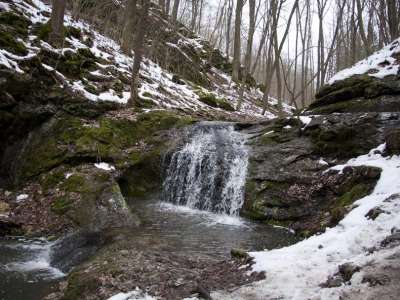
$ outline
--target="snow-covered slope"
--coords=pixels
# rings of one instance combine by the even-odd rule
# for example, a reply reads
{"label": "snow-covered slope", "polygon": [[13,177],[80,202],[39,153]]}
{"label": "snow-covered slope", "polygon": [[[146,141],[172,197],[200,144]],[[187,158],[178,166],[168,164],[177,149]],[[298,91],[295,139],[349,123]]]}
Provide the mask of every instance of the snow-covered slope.
{"label": "snow-covered slope", "polygon": [[[66,89],[86,98],[91,101],[112,101],[125,104],[130,96],[130,68],[133,63],[133,59],[123,54],[115,41],[99,33],[88,24],[82,21],[75,21],[68,14],[65,19],[65,25],[78,33],[66,36],[64,48],[60,49],[54,48],[40,36],[40,26],[44,27],[49,18],[51,7],[40,0],[25,1],[21,0],[14,0],[7,2],[0,2],[0,11],[12,12],[21,14],[29,20],[30,25],[26,36],[18,36],[16,41],[23,44],[26,49],[26,54],[14,53],[8,49],[0,49],[0,66],[22,73],[30,71],[20,65],[24,62],[38,56],[42,61],[43,70],[52,73]],[[171,73],[165,70],[149,59],[145,59],[140,72],[141,84],[139,93],[146,109],[177,109],[185,112],[213,116],[217,113],[229,118],[252,117],[261,117],[262,94],[259,89],[246,90],[244,97],[244,102],[240,111],[235,111],[238,97],[237,87],[232,81],[230,76],[222,71],[212,67],[207,74],[211,82],[211,88],[202,87],[186,80],[178,79]],[[79,55],[89,57],[94,63],[83,72],[74,76],[60,69],[58,57],[67,59]],[[179,42],[193,45],[198,51],[202,51],[202,44],[200,38],[191,39],[182,37]],[[269,105],[274,106],[278,102],[274,99],[270,99]],[[43,55],[56,57],[54,59],[42,59]],[[266,117],[274,117],[274,113],[267,113]],[[290,107],[285,105],[284,109],[290,113]],[[165,45],[169,47],[174,45]]]}
{"label": "snow-covered slope", "polygon": [[343,70],[339,72],[335,75],[329,80],[328,84],[332,84],[338,81],[343,80],[350,77],[354,75],[358,75],[367,74],[370,76],[382,79],[383,78],[390,75],[395,75],[399,74],[400,70],[400,38],[399,38],[375,53],[351,67]]}
{"label": "snow-covered slope", "polygon": [[[354,203],[354,208],[336,227],[329,229],[321,235],[317,235],[289,247],[268,251],[250,253],[256,260],[255,271],[265,271],[267,279],[240,289],[232,294],[220,293],[215,293],[215,299],[264,299],[295,299],[299,300],[314,299],[338,300],[346,292],[356,292],[362,289],[366,294],[369,290],[369,285],[362,281],[363,275],[362,271],[353,276],[350,285],[343,285],[333,288],[322,288],[320,285],[337,272],[339,265],[350,262],[360,267],[381,263],[389,256],[399,251],[400,246],[393,248],[380,250],[380,242],[389,235],[394,228],[400,228],[400,206],[398,205],[400,189],[400,156],[384,157],[379,153],[384,151],[386,145],[382,145],[368,153],[351,160],[346,164],[332,167],[337,170],[343,170],[345,166],[359,166],[364,165],[382,168],[382,174],[372,194]],[[367,217],[367,213],[376,206],[385,211],[374,220]],[[368,250],[375,248],[376,252],[372,253]]]}

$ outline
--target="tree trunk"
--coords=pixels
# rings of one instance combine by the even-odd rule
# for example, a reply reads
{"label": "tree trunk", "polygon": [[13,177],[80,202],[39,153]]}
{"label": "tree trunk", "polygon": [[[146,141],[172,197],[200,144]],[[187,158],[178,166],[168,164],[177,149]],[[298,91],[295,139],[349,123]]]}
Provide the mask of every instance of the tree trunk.
{"label": "tree trunk", "polygon": [[161,9],[164,15],[165,13],[166,15],[166,4],[165,0],[159,0],[158,3],[161,8]]}
{"label": "tree trunk", "polygon": [[128,107],[133,107],[137,104],[138,94],[138,82],[140,67],[142,60],[144,52],[145,46],[145,37],[148,18],[148,14],[150,5],[150,1],[144,1],[141,11],[140,17],[141,17],[139,22],[135,41],[134,46],[134,60],[132,70],[131,92],[131,96],[128,102]]}
{"label": "tree trunk", "polygon": [[232,80],[238,83],[239,79],[239,75],[241,64],[241,24],[243,5],[243,0],[237,0],[236,8],[235,21],[235,29],[234,46],[234,50],[233,65]]}
{"label": "tree trunk", "polygon": [[174,0],[174,2],[172,12],[172,20],[174,23],[177,22],[178,16],[178,12],[179,8],[180,0]]}
{"label": "tree trunk", "polygon": [[226,34],[226,42],[225,53],[227,58],[229,58],[230,52],[230,41],[231,27],[233,11],[233,0],[227,0],[229,1],[227,13],[227,17]]}
{"label": "tree trunk", "polygon": [[245,62],[245,66],[244,73],[242,77],[242,83],[240,89],[239,97],[236,110],[240,111],[243,100],[244,90],[246,85],[246,81],[249,75],[250,77],[250,71],[252,59],[253,40],[255,29],[256,18],[255,5],[255,0],[249,0],[249,27],[247,45],[246,49]]}
{"label": "tree trunk", "polygon": [[51,32],[49,38],[50,43],[58,47],[63,45],[64,37],[64,26],[63,28],[65,10],[66,6],[66,0],[53,0],[52,3],[53,4],[51,18]]}
{"label": "tree trunk", "polygon": [[137,9],[137,0],[129,0],[128,3],[127,12],[123,30],[122,35],[121,45],[121,49],[125,54],[129,55],[132,48],[133,37],[135,29],[135,17]]}
{"label": "tree trunk", "polygon": [[399,38],[399,25],[400,19],[399,15],[400,13],[399,11],[400,7],[396,7],[396,1],[399,1],[397,0],[387,0],[387,9],[388,21],[390,36],[392,41],[395,39]]}

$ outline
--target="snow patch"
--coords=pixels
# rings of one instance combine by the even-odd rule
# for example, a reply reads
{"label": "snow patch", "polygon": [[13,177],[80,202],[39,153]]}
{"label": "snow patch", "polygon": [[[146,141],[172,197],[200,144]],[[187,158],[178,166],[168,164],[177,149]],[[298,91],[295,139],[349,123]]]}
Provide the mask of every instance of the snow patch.
{"label": "snow patch", "polygon": [[359,62],[352,67],[343,70],[339,72],[331,78],[328,82],[328,84],[332,84],[338,81],[343,80],[355,75],[359,75],[369,73],[369,77],[370,76],[378,78],[383,78],[390,75],[397,75],[400,70],[400,65],[393,56],[395,54],[400,52],[400,38],[399,38],[367,58]]}
{"label": "snow patch", "polygon": [[107,171],[114,171],[115,169],[115,167],[107,163],[101,162],[103,163],[98,163],[94,164],[96,168],[101,169]]}
{"label": "snow patch", "polygon": [[109,300],[157,300],[157,298],[155,298],[143,292],[138,288],[134,289],[136,290],[126,293],[119,293],[107,299]]}
{"label": "snow patch", "polygon": [[[347,166],[370,166],[382,168],[381,176],[372,194],[365,197],[355,202],[355,207],[336,227],[327,229],[325,233],[313,236],[292,246],[268,251],[249,253],[256,261],[252,271],[266,271],[266,280],[261,281],[242,288],[230,294],[222,293],[215,293],[215,299],[248,299],[253,296],[257,299],[335,300],[340,299],[340,295],[350,286],[344,285],[337,288],[325,289],[318,286],[330,276],[337,272],[339,265],[348,262],[361,266],[367,265],[374,259],[367,253],[366,249],[376,246],[387,236],[391,234],[391,228],[400,226],[400,206],[394,201],[384,201],[391,196],[400,192],[400,156],[384,157],[379,153],[386,145],[382,145],[366,154],[348,161],[345,165],[336,166],[331,169],[340,170]],[[374,207],[379,207],[386,212],[390,210],[391,214],[382,214],[374,220],[368,219],[364,216]],[[351,288],[360,287],[362,281],[352,283]]]}
{"label": "snow patch", "polygon": [[21,194],[16,197],[16,201],[19,202],[23,201],[29,198],[29,195],[25,194]]}

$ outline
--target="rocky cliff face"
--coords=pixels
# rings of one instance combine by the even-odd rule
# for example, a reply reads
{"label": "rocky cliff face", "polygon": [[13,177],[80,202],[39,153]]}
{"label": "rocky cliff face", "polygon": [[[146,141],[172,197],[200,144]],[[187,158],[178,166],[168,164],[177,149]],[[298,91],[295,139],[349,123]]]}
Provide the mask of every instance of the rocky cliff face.
{"label": "rocky cliff face", "polygon": [[399,154],[400,126],[400,78],[398,72],[400,47],[398,40],[354,67],[343,71],[337,75],[317,93],[316,100],[306,112],[307,117],[279,119],[252,126],[244,130],[250,134],[249,146],[251,150],[249,173],[246,191],[246,203],[242,213],[246,216],[279,225],[288,226],[306,236],[337,224],[351,207],[353,202],[370,193],[380,175],[380,169],[366,167],[348,168],[342,173],[331,171],[325,172],[329,167],[366,153],[386,142],[386,155]]}
{"label": "rocky cliff face", "polygon": [[149,44],[151,55],[144,61],[140,76],[140,108],[128,109],[123,106],[129,97],[131,57],[124,55],[116,42],[93,29],[97,25],[73,20],[70,14],[66,16],[64,49],[57,49],[48,44],[50,7],[43,1],[9,1],[0,7],[0,123],[0,180],[1,196],[0,227],[3,234],[13,232],[35,234],[59,234],[77,228],[96,230],[112,227],[138,224],[139,220],[127,207],[121,191],[126,195],[141,197],[160,188],[161,180],[160,159],[169,146],[176,129],[202,119],[215,119],[242,120],[256,118],[261,109],[258,102],[261,92],[253,88],[245,91],[245,101],[242,111],[235,111],[237,90],[230,87],[229,62],[217,50],[182,26],[176,30],[154,5],[148,35],[157,36],[157,45]]}

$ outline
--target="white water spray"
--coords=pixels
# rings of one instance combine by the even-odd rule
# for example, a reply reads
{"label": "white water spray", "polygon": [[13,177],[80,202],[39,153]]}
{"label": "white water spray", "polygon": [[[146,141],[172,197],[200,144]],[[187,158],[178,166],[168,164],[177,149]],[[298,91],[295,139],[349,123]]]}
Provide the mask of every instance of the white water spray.
{"label": "white water spray", "polygon": [[235,125],[230,123],[212,122],[202,122],[192,128],[190,133],[191,139],[183,148],[172,155],[167,171],[163,187],[163,197],[164,201],[197,209],[235,216],[238,215],[244,200],[244,191],[248,162],[248,152],[245,144],[246,140],[243,134],[235,131]]}

